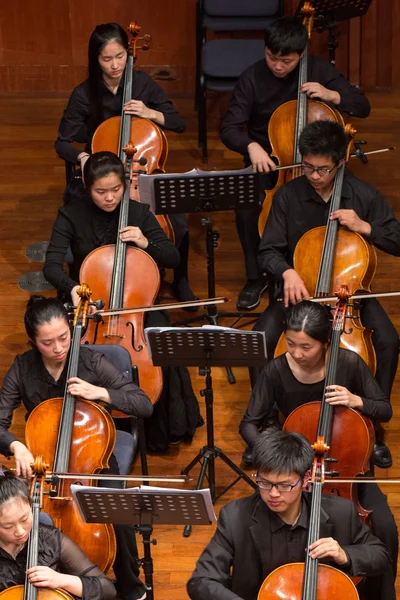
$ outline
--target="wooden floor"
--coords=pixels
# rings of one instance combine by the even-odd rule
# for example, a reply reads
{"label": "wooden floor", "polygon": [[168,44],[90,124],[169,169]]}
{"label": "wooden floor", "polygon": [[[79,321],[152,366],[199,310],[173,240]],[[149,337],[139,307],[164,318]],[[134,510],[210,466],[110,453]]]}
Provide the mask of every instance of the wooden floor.
{"label": "wooden floor", "polygon": [[[0,322],[0,378],[4,376],[15,355],[27,349],[23,323],[24,306],[29,296],[17,286],[18,278],[29,271],[39,270],[41,265],[27,259],[23,251],[32,242],[48,240],[64,188],[64,167],[53,149],[53,143],[66,98],[51,98],[1,97],[0,102],[0,281],[2,293],[2,318]],[[398,144],[399,151],[377,155],[366,165],[353,158],[350,165],[352,171],[382,191],[400,219],[400,173],[398,168],[400,145],[400,95],[371,94],[372,114],[367,121],[353,120],[359,132],[358,138],[368,140],[368,150]],[[158,600],[182,600],[187,598],[185,584],[199,555],[213,533],[213,527],[196,527],[189,539],[183,538],[181,528],[159,526],[153,531],[158,545],[152,547],[155,572],[155,595]],[[249,399],[250,389],[247,369],[235,368],[236,385],[228,385],[224,369],[214,368],[213,375],[215,398],[215,441],[232,460],[239,464],[245,446],[238,434],[238,425]],[[217,294],[232,299],[227,308],[234,311],[237,295],[245,281],[243,258],[236,232],[232,213],[219,213],[212,216],[213,223],[221,235],[216,255]],[[196,147],[196,118],[191,99],[177,99],[176,104],[187,122],[187,131],[181,135],[168,133],[170,149],[168,167],[170,172],[183,172],[195,167],[202,167],[200,153]],[[171,446],[167,454],[149,457],[151,474],[178,474],[205,442],[205,426],[197,431],[192,443]],[[189,216],[191,242],[190,265],[191,281],[194,291],[203,298],[207,296],[206,273],[205,237],[200,214]],[[220,104],[211,101],[208,169],[241,168],[241,157],[225,149],[218,137]],[[400,382],[397,376],[392,397],[394,416],[388,428],[387,438],[393,453],[394,464],[390,471],[379,472],[379,476],[400,477]],[[399,290],[399,260],[379,252],[378,270],[373,289],[381,292]],[[384,489],[396,518],[400,524],[400,488],[393,484],[384,484]],[[242,481],[216,503],[216,512],[227,501],[249,494],[251,489]],[[231,480],[231,474],[221,461],[216,461],[217,487],[221,490]],[[394,299],[382,302],[394,323],[400,331],[400,311],[398,301]],[[23,439],[23,411],[18,409],[11,430]],[[204,380],[192,369],[192,380],[197,393],[204,385]],[[198,396],[204,416],[203,399]],[[230,320],[223,320],[220,324],[229,325]],[[268,303],[265,296],[261,308]],[[197,478],[198,469],[192,475]],[[189,484],[194,487],[195,479]]]}

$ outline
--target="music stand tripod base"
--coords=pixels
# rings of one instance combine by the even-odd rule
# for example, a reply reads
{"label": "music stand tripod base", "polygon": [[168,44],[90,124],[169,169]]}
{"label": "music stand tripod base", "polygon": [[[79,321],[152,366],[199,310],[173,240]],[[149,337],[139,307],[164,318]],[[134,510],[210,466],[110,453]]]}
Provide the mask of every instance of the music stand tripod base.
{"label": "music stand tripod base", "polygon": [[[205,478],[207,477],[213,503],[240,480],[246,481],[253,489],[257,488],[255,482],[218,447],[214,444],[213,394],[211,370],[211,366],[263,366],[266,361],[266,345],[264,332],[232,330],[218,327],[205,327],[201,328],[169,328],[164,330],[157,328],[148,328],[145,333],[150,349],[154,366],[197,366],[203,368],[206,386],[200,393],[205,398],[206,412],[207,444],[202,447],[194,459],[182,470],[182,474],[187,475],[197,463],[201,463],[201,469],[195,490],[200,490],[203,486]],[[236,479],[217,495],[215,480],[215,458],[219,458],[237,475]],[[184,528],[184,536],[189,537],[191,530],[191,524]]]}

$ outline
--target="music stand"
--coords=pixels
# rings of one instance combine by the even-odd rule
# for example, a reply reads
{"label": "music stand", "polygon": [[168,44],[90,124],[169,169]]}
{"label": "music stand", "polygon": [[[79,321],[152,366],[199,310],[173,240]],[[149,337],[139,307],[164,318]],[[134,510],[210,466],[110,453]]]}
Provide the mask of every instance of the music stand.
{"label": "music stand", "polygon": [[181,490],[144,486],[121,490],[109,489],[72,485],[71,489],[83,520],[88,523],[133,524],[136,533],[140,533],[142,537],[144,550],[144,557],[139,560],[144,572],[147,595],[147,600],[154,600],[153,571],[153,560],[151,554],[151,545],[156,544],[156,540],[151,538],[153,531],[153,525],[177,525],[188,524],[207,525],[216,520],[213,510],[209,490]]}
{"label": "music stand", "polygon": [[[335,65],[335,53],[338,46],[338,42],[336,38],[339,33],[336,28],[337,22],[363,16],[367,12],[372,0],[312,0],[312,5],[315,10],[314,17],[314,27],[317,31],[322,32],[328,29],[329,33],[328,47],[329,51],[329,61]],[[300,12],[305,0],[301,0],[296,10],[296,16],[299,16]]]}
{"label": "music stand", "polygon": [[[206,326],[200,328],[146,328],[145,335],[150,348],[152,361],[155,366],[196,366],[201,367],[200,374],[205,376],[205,388],[199,392],[205,398],[206,412],[207,444],[202,447],[194,459],[180,472],[186,476],[198,462],[202,465],[195,489],[201,489],[208,470],[208,482],[213,503],[241,479],[245,480],[252,488],[256,489],[256,485],[245,472],[226,456],[220,448],[215,446],[214,438],[213,395],[211,367],[218,366],[264,366],[266,359],[266,345],[264,332],[234,330],[226,328]],[[230,469],[236,473],[237,478],[216,496],[215,475],[215,466],[214,462],[216,458],[221,458]],[[188,537],[191,532],[191,524],[184,527],[184,536]]]}
{"label": "music stand", "polygon": [[[154,177],[154,193],[155,213],[160,214],[229,211],[236,209],[251,209],[259,203],[259,175],[247,169],[237,171],[219,171],[209,172],[198,170],[185,174],[158,175]],[[216,298],[215,283],[215,262],[214,249],[218,246],[219,232],[213,229],[211,217],[204,217],[201,224],[206,227],[206,244],[207,266],[208,298]],[[177,327],[207,320],[210,325],[218,325],[219,318],[226,317],[236,317],[237,321],[244,317],[254,319],[262,313],[234,312],[218,311],[216,305],[208,305],[203,315],[174,323]]]}

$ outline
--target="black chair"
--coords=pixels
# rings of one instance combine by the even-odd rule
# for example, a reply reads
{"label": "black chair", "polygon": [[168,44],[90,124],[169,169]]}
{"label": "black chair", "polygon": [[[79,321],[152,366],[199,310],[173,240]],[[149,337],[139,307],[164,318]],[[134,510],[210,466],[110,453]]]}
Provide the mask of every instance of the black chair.
{"label": "black chair", "polygon": [[207,110],[206,103],[207,91],[223,92],[232,90],[238,78],[243,71],[252,64],[263,58],[264,54],[264,41],[260,39],[219,39],[207,41],[207,31],[263,31],[277,18],[283,14],[283,0],[197,0],[196,33],[196,106],[198,112],[198,144],[202,151],[202,159],[205,164],[208,158],[207,137]]}

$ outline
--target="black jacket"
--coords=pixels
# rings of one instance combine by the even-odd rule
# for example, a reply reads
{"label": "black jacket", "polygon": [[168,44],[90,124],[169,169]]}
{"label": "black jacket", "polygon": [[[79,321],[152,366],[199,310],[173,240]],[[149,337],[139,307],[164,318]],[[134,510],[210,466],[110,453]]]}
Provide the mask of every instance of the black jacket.
{"label": "black jacket", "polygon": [[[267,576],[276,566],[273,559],[274,549],[272,545],[271,512],[256,491],[252,496],[231,502],[221,509],[217,529],[214,536],[200,557],[187,587],[191,600],[256,600],[261,584]],[[347,575],[378,575],[390,568],[390,558],[386,548],[360,520],[354,503],[346,499],[330,496],[323,496],[322,501],[320,537],[332,537],[339,543],[350,559],[350,568]],[[303,495],[309,503],[308,494]]]}

